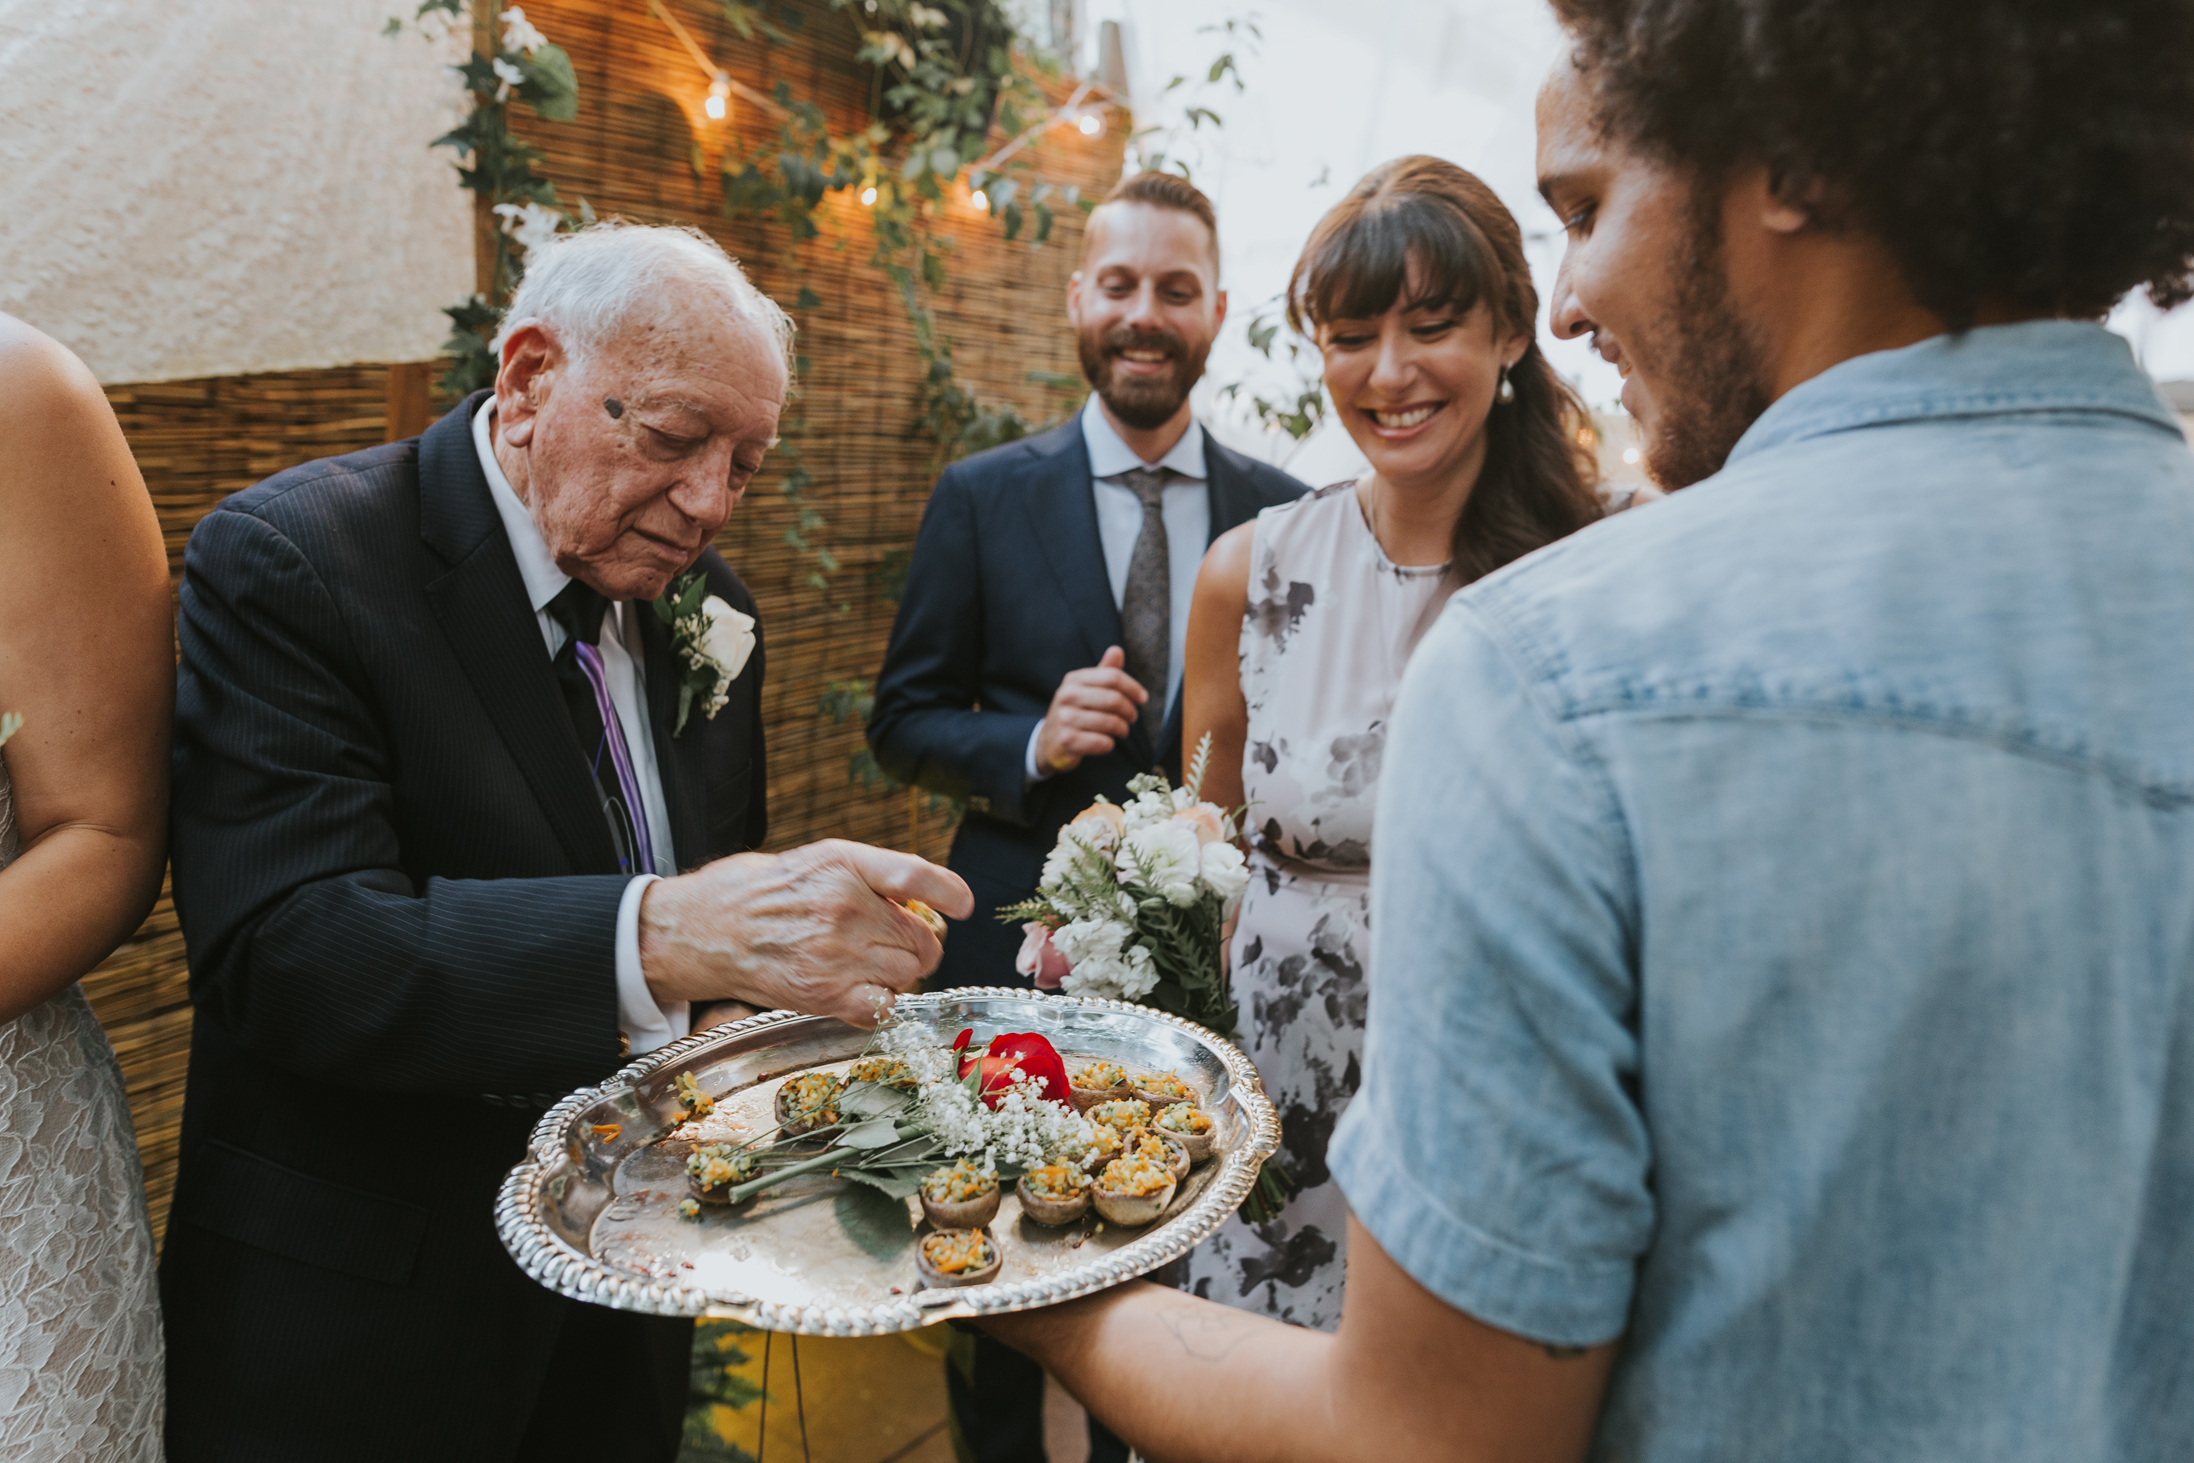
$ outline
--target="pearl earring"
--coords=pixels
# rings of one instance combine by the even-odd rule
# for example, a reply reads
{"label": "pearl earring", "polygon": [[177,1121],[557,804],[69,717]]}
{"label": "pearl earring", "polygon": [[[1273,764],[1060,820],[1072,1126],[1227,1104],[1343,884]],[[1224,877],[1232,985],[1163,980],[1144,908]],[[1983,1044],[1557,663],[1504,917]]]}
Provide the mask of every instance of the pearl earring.
{"label": "pearl earring", "polygon": [[1515,398],[1515,389],[1510,378],[1510,367],[1506,363],[1501,367],[1499,383],[1497,389],[1497,400],[1503,404],[1511,403]]}

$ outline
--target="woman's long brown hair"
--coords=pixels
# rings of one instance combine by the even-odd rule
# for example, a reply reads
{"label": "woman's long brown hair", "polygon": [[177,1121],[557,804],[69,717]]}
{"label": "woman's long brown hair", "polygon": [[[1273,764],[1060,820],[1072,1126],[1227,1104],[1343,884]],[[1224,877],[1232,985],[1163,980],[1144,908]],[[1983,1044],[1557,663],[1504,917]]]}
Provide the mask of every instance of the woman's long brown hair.
{"label": "woman's long brown hair", "polygon": [[1486,458],[1454,531],[1452,574],[1465,585],[1602,517],[1590,414],[1572,388],[1555,373],[1535,342],[1537,302],[1516,219],[1476,176],[1440,158],[1418,155],[1393,160],[1371,171],[1319,222],[1294,269],[1287,292],[1287,318],[1297,331],[1313,337],[1320,322],[1374,318],[1397,306],[1449,306],[1464,312],[1485,301],[1502,332],[1520,334],[1530,343],[1509,374],[1515,399],[1494,405],[1486,427]]}

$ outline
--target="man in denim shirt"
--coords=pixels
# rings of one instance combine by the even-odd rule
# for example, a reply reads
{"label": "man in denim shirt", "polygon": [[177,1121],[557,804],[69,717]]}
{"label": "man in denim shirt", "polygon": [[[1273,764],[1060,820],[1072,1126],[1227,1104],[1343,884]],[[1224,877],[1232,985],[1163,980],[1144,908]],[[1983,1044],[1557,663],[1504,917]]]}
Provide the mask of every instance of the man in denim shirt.
{"label": "man in denim shirt", "polygon": [[1620,365],[1654,473],[1683,493],[1560,542],[1461,593],[1412,660],[1389,741],[1373,863],[1375,950],[1363,1087],[1334,1138],[1332,1167],[1356,1212],[1344,1322],[1326,1339],[1141,1286],[999,1326],[1147,1453],[1172,1459],[2194,1459],[2194,457],[2128,349],[2091,321],[2131,287],[2182,300],[2194,244],[2194,7],[1867,0],[1557,0],[1575,50],[1540,98],[1540,183],[1570,235],[1552,320]]}

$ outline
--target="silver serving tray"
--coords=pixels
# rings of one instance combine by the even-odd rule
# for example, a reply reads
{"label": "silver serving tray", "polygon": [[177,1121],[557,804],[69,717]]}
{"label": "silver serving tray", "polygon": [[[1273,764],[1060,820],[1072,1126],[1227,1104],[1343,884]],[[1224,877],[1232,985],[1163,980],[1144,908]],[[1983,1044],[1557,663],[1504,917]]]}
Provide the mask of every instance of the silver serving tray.
{"label": "silver serving tray", "polygon": [[1133,1070],[1176,1070],[1217,1122],[1214,1156],[1193,1169],[1161,1219],[1138,1230],[1096,1225],[1095,1214],[1058,1230],[1024,1220],[1010,1186],[989,1229],[1005,1260],[997,1281],[978,1286],[924,1290],[913,1259],[923,1226],[918,1205],[827,1174],[800,1177],[736,1209],[705,1205],[698,1220],[684,1217],[686,1142],[664,1140],[682,1112],[673,1084],[688,1072],[732,1119],[767,1127],[776,1089],[788,1075],[847,1063],[865,1048],[870,1035],[834,1018],[771,1013],[687,1037],[562,1100],[535,1126],[527,1157],[507,1177],[496,1207],[497,1232],[520,1267],[540,1284],[570,1298],[650,1314],[730,1318],[769,1330],[826,1335],[886,1334],[960,1317],[1046,1306],[1118,1284],[1182,1257],[1236,1211],[1279,1141],[1279,1124],[1253,1066],[1239,1050],[1206,1028],[1143,1006],[997,988],[970,988],[899,999],[898,1016],[932,1026],[946,1040],[972,1026],[977,1050],[1000,1031],[1044,1034],[1069,1062],[1107,1057]]}

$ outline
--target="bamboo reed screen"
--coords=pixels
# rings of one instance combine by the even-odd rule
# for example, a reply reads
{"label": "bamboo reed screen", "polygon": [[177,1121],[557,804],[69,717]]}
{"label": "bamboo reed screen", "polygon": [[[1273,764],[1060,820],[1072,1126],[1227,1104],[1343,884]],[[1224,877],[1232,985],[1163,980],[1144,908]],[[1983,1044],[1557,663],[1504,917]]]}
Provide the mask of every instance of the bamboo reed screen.
{"label": "bamboo reed screen", "polygon": [[[812,563],[782,542],[796,511],[776,490],[790,459],[780,454],[717,542],[759,599],[767,648],[772,847],[841,835],[942,857],[950,830],[937,815],[915,818],[908,795],[881,796],[850,784],[847,769],[861,734],[818,715],[818,696],[830,680],[874,677],[892,615],[875,582],[888,554],[909,547],[935,470],[933,445],[912,435],[921,367],[894,289],[868,262],[873,244],[863,207],[835,194],[819,213],[825,236],[791,250],[783,226],[722,218],[716,176],[723,149],[773,139],[776,120],[737,98],[725,123],[705,117],[708,79],[642,0],[534,0],[528,16],[571,55],[581,84],[580,116],[569,124],[521,120],[565,199],[648,223],[686,223],[714,234],[788,310],[806,287],[822,302],[795,313],[804,365],[787,435],[817,479],[808,496],[829,522],[817,535],[843,562],[828,593],[807,587]],[[159,512],[175,574],[191,527],[220,499],[286,467],[413,433],[429,418],[422,362],[114,386],[108,391]],[[952,243],[948,284],[935,309],[961,378],[987,400],[1011,402],[1040,424],[1074,405],[1029,377],[1076,370],[1062,294],[1079,246],[1081,213],[1067,206],[1047,247],[1007,242],[961,193],[939,210],[938,231]],[[166,895],[143,927],[85,982],[124,1064],[156,1228],[163,1231],[173,1181],[190,1025],[182,942]],[[784,44],[741,41],[710,5],[670,0],[701,46],[740,83],[769,94],[779,83],[822,104],[837,129],[867,117],[872,84],[851,16],[818,0],[770,6],[770,18],[793,38]],[[1047,179],[1099,193],[1119,175],[1122,127],[1095,141],[1059,127],[1034,149]],[[438,119],[421,117],[422,144]]]}

